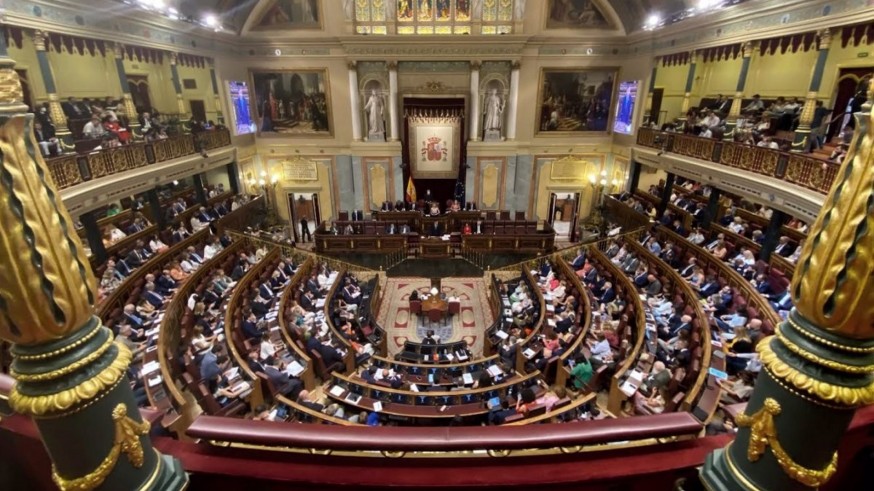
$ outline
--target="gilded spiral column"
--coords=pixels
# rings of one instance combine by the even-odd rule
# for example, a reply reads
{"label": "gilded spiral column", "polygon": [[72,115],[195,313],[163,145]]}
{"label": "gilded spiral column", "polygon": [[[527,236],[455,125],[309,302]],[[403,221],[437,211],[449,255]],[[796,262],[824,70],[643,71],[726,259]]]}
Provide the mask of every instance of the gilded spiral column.
{"label": "gilded spiral column", "polygon": [[757,349],[763,366],[745,414],[738,419],[739,431],[735,440],[725,448],[710,454],[701,473],[702,481],[712,490],[758,489],[769,490],[800,490],[817,488],[829,480],[836,470],[838,445],[857,408],[874,403],[874,125],[871,120],[871,102],[874,98],[873,83],[868,89],[868,102],[856,116],[857,132],[835,182],[810,232],[795,270],[791,290],[794,307],[787,320],[778,327],[775,335],[760,342]]}
{"label": "gilded spiral column", "polygon": [[0,224],[0,337],[12,343],[11,375],[17,380],[8,401],[14,411],[32,417],[53,463],[52,478],[61,490],[183,489],[188,479],[177,460],[160,455],[151,445],[148,423],[142,421],[126,376],[132,353],[124,346],[114,342],[112,334],[94,314],[96,284],[83,247],[37,147],[32,130],[33,115],[25,113],[20,82],[0,36]]}

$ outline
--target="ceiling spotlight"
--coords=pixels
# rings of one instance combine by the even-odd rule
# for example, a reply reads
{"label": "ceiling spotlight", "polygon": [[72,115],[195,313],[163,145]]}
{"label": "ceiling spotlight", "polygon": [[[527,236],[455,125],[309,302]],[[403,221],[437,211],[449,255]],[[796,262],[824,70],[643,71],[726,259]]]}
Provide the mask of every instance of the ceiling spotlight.
{"label": "ceiling spotlight", "polygon": [[203,19],[203,23],[207,26],[213,28],[217,28],[219,24],[218,18],[215,15],[211,14],[207,14]]}
{"label": "ceiling spotlight", "polygon": [[657,14],[651,14],[647,19],[643,27],[646,30],[651,30],[656,28],[662,21],[661,16]]}

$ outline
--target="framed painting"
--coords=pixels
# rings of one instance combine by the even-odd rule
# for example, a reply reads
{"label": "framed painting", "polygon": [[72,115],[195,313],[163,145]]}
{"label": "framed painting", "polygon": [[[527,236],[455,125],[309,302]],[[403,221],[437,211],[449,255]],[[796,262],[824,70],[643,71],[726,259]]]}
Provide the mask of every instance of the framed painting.
{"label": "framed painting", "polygon": [[610,132],[609,122],[613,106],[612,102],[618,68],[541,68],[538,99],[539,103],[539,115],[536,121],[537,126],[535,133],[540,135],[547,134],[563,135],[590,132]]}
{"label": "framed painting", "polygon": [[460,135],[461,122],[459,118],[453,117],[428,117],[408,116],[407,120],[409,135],[409,152],[413,175],[415,179],[454,179],[458,177],[461,144]]}
{"label": "framed painting", "polygon": [[609,23],[597,5],[595,0],[547,0],[546,28],[549,29],[581,29],[604,28],[610,27]]}
{"label": "framed painting", "polygon": [[263,14],[253,27],[257,30],[321,29],[321,16],[319,0],[275,0],[267,8],[263,10]]}
{"label": "framed painting", "polygon": [[272,71],[257,71],[252,73],[256,121],[259,137],[274,134],[286,136],[333,136],[333,127],[331,117],[330,86],[326,69],[308,69],[304,70]]}

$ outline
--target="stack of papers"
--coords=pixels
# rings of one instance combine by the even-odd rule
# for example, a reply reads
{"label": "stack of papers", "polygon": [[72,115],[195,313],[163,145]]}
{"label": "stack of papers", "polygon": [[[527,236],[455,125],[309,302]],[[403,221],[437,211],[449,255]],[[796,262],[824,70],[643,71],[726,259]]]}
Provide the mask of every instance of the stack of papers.
{"label": "stack of papers", "polygon": [[474,383],[473,382],[473,378],[471,374],[469,373],[464,373],[462,377],[463,381],[465,385]]}
{"label": "stack of papers", "polygon": [[381,402],[380,401],[377,401],[373,402],[373,411],[378,412],[382,411],[383,407]]}
{"label": "stack of papers", "polygon": [[503,340],[509,337],[509,334],[508,334],[502,330],[497,330],[495,333],[495,334],[499,339]]}
{"label": "stack of papers", "polygon": [[303,366],[299,364],[297,360],[293,360],[286,368],[286,371],[290,376],[295,377],[299,376],[304,370]]}
{"label": "stack of papers", "polygon": [[153,387],[160,384],[162,381],[162,377],[159,375],[148,379],[148,385],[149,387]]}
{"label": "stack of papers", "polygon": [[503,374],[504,373],[502,369],[497,365],[491,365],[487,370],[489,374],[493,377],[496,377]]}
{"label": "stack of papers", "polygon": [[340,397],[345,391],[345,390],[342,386],[336,385],[334,385],[330,390],[330,394],[335,395],[333,396]]}

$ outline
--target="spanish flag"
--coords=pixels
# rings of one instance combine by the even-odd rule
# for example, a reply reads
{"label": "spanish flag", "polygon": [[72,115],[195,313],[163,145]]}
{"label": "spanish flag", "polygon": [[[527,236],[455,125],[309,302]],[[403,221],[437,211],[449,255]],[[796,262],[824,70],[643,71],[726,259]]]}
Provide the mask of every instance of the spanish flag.
{"label": "spanish flag", "polygon": [[412,175],[410,175],[407,186],[406,191],[406,200],[409,202],[417,202],[416,190],[414,184]]}

